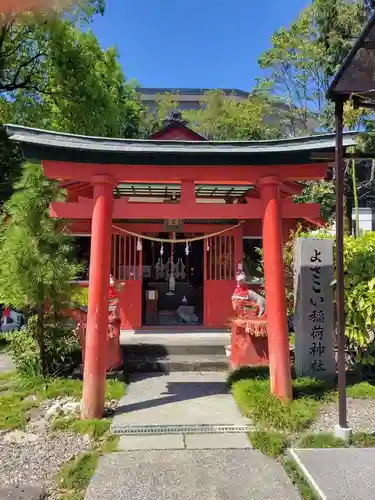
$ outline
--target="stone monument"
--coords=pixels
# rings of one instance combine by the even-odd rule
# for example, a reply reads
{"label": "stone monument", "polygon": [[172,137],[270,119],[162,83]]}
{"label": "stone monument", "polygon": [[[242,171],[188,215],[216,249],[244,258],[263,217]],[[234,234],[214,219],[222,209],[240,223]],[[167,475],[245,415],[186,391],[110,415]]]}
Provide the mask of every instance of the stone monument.
{"label": "stone monument", "polygon": [[336,373],[334,350],[334,330],[333,291],[331,284],[333,279],[333,239],[297,238],[294,251],[294,275],[295,309],[294,327],[295,333],[295,364],[297,376],[310,376],[321,379],[332,379]]}

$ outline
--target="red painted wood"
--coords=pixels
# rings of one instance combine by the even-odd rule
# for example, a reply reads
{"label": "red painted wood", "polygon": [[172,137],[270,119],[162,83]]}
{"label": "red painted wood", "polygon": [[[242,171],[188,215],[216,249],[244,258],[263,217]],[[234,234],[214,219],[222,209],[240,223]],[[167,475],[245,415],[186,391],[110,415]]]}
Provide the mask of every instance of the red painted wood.
{"label": "red painted wood", "polygon": [[137,238],[132,236],[121,233],[114,233],[112,236],[112,265],[111,263],[112,274],[116,282],[124,283],[124,288],[120,296],[120,316],[122,329],[137,329],[141,327],[142,323],[142,251],[137,251]]}
{"label": "red painted wood", "polygon": [[238,228],[227,233],[206,239],[204,262],[205,268],[204,279],[204,326],[214,328],[222,328],[229,327],[230,323],[230,319],[233,315],[231,297],[236,283],[235,279],[238,263],[242,261],[242,233]]}
{"label": "red painted wood", "polygon": [[87,419],[102,418],[104,409],[104,401],[106,366],[106,358],[109,294],[109,286],[111,251],[111,226],[113,203],[113,185],[109,179],[101,177],[94,186],[95,204],[93,214],[93,231],[91,241],[90,278],[88,304],[84,374],[82,418]]}
{"label": "red painted wood", "polygon": [[265,366],[269,365],[268,342],[268,337],[256,337],[246,332],[244,328],[233,325],[232,330],[231,355],[231,369],[234,370],[246,366]]}
{"label": "red painted wood", "polygon": [[51,179],[85,181],[91,182],[93,176],[105,173],[118,181],[127,182],[179,182],[183,180],[189,180],[199,183],[205,182],[214,183],[222,182],[231,184],[237,182],[255,184],[263,177],[276,176],[284,180],[320,180],[324,178],[329,164],[320,163],[312,164],[264,166],[255,165],[243,166],[192,166],[186,165],[164,166],[109,164],[105,165],[100,164],[60,162],[47,160],[43,160],[42,164],[46,176]]}
{"label": "red painted wood", "polygon": [[149,139],[158,140],[205,140],[204,138],[187,127],[180,125],[173,125],[156,132],[149,137]]}
{"label": "red painted wood", "polygon": [[[141,219],[211,219],[234,220],[259,219],[263,217],[264,209],[261,200],[255,199],[251,200],[248,204],[210,204],[188,203],[171,204],[159,203],[130,203],[123,199],[117,199],[114,203],[114,218],[121,219],[126,213],[126,218],[134,220]],[[51,205],[51,216],[56,218],[71,219],[88,219],[92,218],[93,204],[92,200],[82,200],[78,203],[66,203],[56,202]],[[282,200],[280,217],[293,218],[319,217],[320,212],[320,208],[319,204],[294,204],[289,200]]]}
{"label": "red painted wood", "polygon": [[271,178],[263,179],[260,186],[261,196],[265,210],[263,221],[263,247],[265,282],[267,316],[268,320],[268,334],[270,365],[270,372],[271,390],[274,395],[284,400],[292,400],[292,384],[289,357],[289,345],[287,321],[287,314],[283,258],[283,237],[281,223],[281,208],[279,186],[279,179]]}

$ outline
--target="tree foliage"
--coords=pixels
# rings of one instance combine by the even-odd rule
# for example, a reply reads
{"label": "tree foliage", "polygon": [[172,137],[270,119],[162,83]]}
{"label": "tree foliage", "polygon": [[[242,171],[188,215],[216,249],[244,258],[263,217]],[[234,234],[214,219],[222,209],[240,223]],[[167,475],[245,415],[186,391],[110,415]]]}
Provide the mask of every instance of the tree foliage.
{"label": "tree foliage", "polygon": [[37,329],[37,338],[40,349],[42,368],[42,373],[46,373],[44,350],[45,310],[46,300],[50,301],[56,311],[63,305],[64,297],[68,297],[70,288],[69,281],[74,280],[80,268],[72,262],[71,248],[66,236],[62,234],[57,221],[49,217],[49,208],[51,202],[62,199],[62,194],[56,183],[50,181],[45,178],[42,169],[39,165],[28,164],[24,167],[21,179],[15,186],[15,191],[9,201],[5,204],[3,225],[0,237],[0,301],[24,311],[29,315],[34,313],[38,316]]}
{"label": "tree foliage", "polygon": [[[315,122],[315,128],[331,130],[333,126],[333,109],[331,104],[326,101],[326,94],[330,81],[333,76],[352,46],[353,40],[359,35],[368,16],[368,11],[365,7],[362,0],[354,0],[349,2],[345,0],[314,0],[289,28],[281,28],[272,36],[272,47],[260,57],[260,67],[267,71],[269,85],[273,94],[285,100],[289,108],[289,112],[285,117],[290,123],[295,135],[309,131]],[[357,112],[357,122],[361,119],[363,113]]]}
{"label": "tree foliage", "polygon": [[38,15],[21,16],[0,27],[0,70],[3,76],[0,80],[0,96],[5,97],[13,122],[67,132],[90,135],[132,137],[138,134],[141,107],[133,86],[126,81],[118,60],[117,51],[113,48],[103,50],[94,34],[89,30],[87,25],[95,13],[104,13],[104,0],[85,0],[69,11],[46,17]]}
{"label": "tree foliage", "polygon": [[335,205],[336,201],[334,185],[332,181],[323,181],[319,182],[311,181],[307,181],[305,185],[304,189],[301,195],[295,196],[294,201],[297,203],[319,203],[321,208],[321,217],[327,222],[331,222],[332,216],[335,210]]}
{"label": "tree foliage", "polygon": [[[212,90],[207,92],[199,109],[195,110],[183,110],[183,117],[192,129],[207,139],[212,140],[259,140],[279,137],[283,134],[279,128],[277,119],[273,115],[273,109],[272,102],[262,92],[255,92],[246,99],[237,100],[234,96],[226,96],[222,90]],[[170,112],[178,108],[178,103],[172,94],[159,95],[155,114],[147,114],[144,121],[146,125],[145,129],[150,133],[160,128]]]}
{"label": "tree foliage", "polygon": [[280,137],[281,133],[277,121],[273,120],[273,108],[269,99],[263,94],[259,92],[255,92],[245,99],[237,100],[232,96],[226,97],[222,91],[218,90],[208,91],[205,97],[205,101],[199,110],[188,110],[183,114],[194,130],[206,138],[212,140],[260,140]]}
{"label": "tree foliage", "polygon": [[[93,15],[104,14],[104,0],[82,0],[73,4],[70,9],[55,13],[18,15],[0,24],[0,126],[5,123],[13,123],[59,131],[88,135],[130,137],[138,136],[141,111],[141,106],[132,84],[127,82],[118,61],[117,51],[113,48],[103,50],[94,34],[88,28]],[[8,198],[11,191],[11,183],[20,173],[21,163],[15,161],[15,148],[6,139],[5,134],[0,134],[0,203]]]}

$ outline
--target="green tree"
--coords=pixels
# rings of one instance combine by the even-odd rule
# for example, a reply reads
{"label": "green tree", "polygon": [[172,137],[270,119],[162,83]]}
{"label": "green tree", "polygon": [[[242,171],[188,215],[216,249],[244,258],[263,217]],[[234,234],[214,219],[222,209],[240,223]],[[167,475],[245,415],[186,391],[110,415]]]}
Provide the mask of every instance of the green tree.
{"label": "green tree", "polygon": [[[5,123],[13,123],[79,134],[128,137],[138,136],[141,106],[133,86],[127,82],[119,64],[116,49],[102,50],[98,41],[88,27],[93,15],[104,13],[104,0],[82,0],[72,8],[46,17],[39,15],[18,16],[0,24],[0,126]],[[20,175],[21,164],[10,160],[15,155],[15,148],[6,139],[4,134],[0,135],[0,203],[6,200],[11,192],[11,182]]]}
{"label": "green tree", "polygon": [[278,122],[273,119],[273,107],[271,101],[262,92],[254,92],[246,99],[236,100],[234,96],[225,96],[223,92],[219,90],[208,91],[205,97],[205,101],[199,110],[188,110],[184,112],[184,117],[188,120],[191,127],[197,132],[208,139],[213,140],[257,140],[275,138],[281,135],[281,131],[278,126]]}
{"label": "green tree", "polygon": [[[271,101],[267,99],[266,95],[260,92],[253,93],[246,99],[236,100],[234,96],[226,96],[221,90],[213,90],[207,92],[199,110],[183,110],[183,116],[191,128],[204,137],[210,140],[253,140],[273,138],[282,135],[277,122],[273,116],[273,109]],[[178,108],[178,103],[170,93],[158,96],[156,113],[146,115],[145,135],[159,129],[170,112]]]}
{"label": "green tree", "polygon": [[298,203],[319,203],[321,208],[321,217],[327,222],[332,222],[332,217],[335,210],[335,205],[336,201],[334,185],[332,181],[324,181],[318,182],[310,181],[305,183],[305,187],[301,195],[295,196],[294,201]]}
{"label": "green tree", "polygon": [[[314,124],[316,129],[333,130],[333,107],[326,99],[326,93],[332,77],[350,50],[354,39],[359,35],[368,16],[368,12],[364,5],[363,0],[354,0],[349,2],[345,0],[314,0],[288,28],[280,28],[272,37],[272,47],[260,57],[260,67],[266,71],[268,83],[274,95],[283,98],[289,106],[289,120],[295,135],[308,132]],[[357,126],[362,117],[362,113],[357,113]]]}
{"label": "green tree", "polygon": [[57,184],[46,179],[40,165],[26,164],[20,181],[16,184],[14,193],[5,205],[2,230],[0,234],[0,298],[1,302],[22,310],[28,315],[37,315],[36,336],[40,352],[41,374],[48,375],[48,369],[45,350],[45,334],[46,323],[45,308],[47,300],[51,301],[56,313],[69,295],[69,281],[75,279],[80,268],[72,261],[71,250],[67,237],[60,232],[58,222],[49,216],[50,203],[62,199],[62,193]]}
{"label": "green tree", "polygon": [[170,93],[163,94],[157,94],[156,105],[156,110],[149,110],[143,109],[141,112],[141,126],[140,137],[147,137],[153,133],[159,130],[163,127],[163,123],[165,119],[169,117],[170,112],[176,110],[178,107],[178,102],[174,98],[174,94]]}

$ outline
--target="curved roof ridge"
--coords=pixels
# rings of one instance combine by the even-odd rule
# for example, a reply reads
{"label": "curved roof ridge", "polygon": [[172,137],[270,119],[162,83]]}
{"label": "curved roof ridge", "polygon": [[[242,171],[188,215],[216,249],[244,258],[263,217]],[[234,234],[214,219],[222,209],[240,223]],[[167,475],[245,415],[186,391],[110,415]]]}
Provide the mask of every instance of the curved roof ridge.
{"label": "curved roof ridge", "polygon": [[[215,146],[275,146],[279,145],[284,146],[288,144],[295,145],[302,143],[318,142],[320,140],[327,140],[336,138],[334,133],[328,133],[304,136],[287,138],[264,140],[232,140],[218,141],[206,140],[202,141],[190,140],[157,139],[140,139],[111,137],[89,136],[82,135],[35,128],[12,124],[5,125],[8,135],[11,137],[18,134],[23,134],[31,136],[45,135],[55,138],[63,138],[80,140],[90,142],[115,143],[127,145],[152,145],[157,144],[162,145],[177,144],[180,146],[188,145],[195,146],[202,144],[207,147],[211,145]],[[357,131],[344,132],[344,137],[348,139],[354,138],[361,134]]]}

